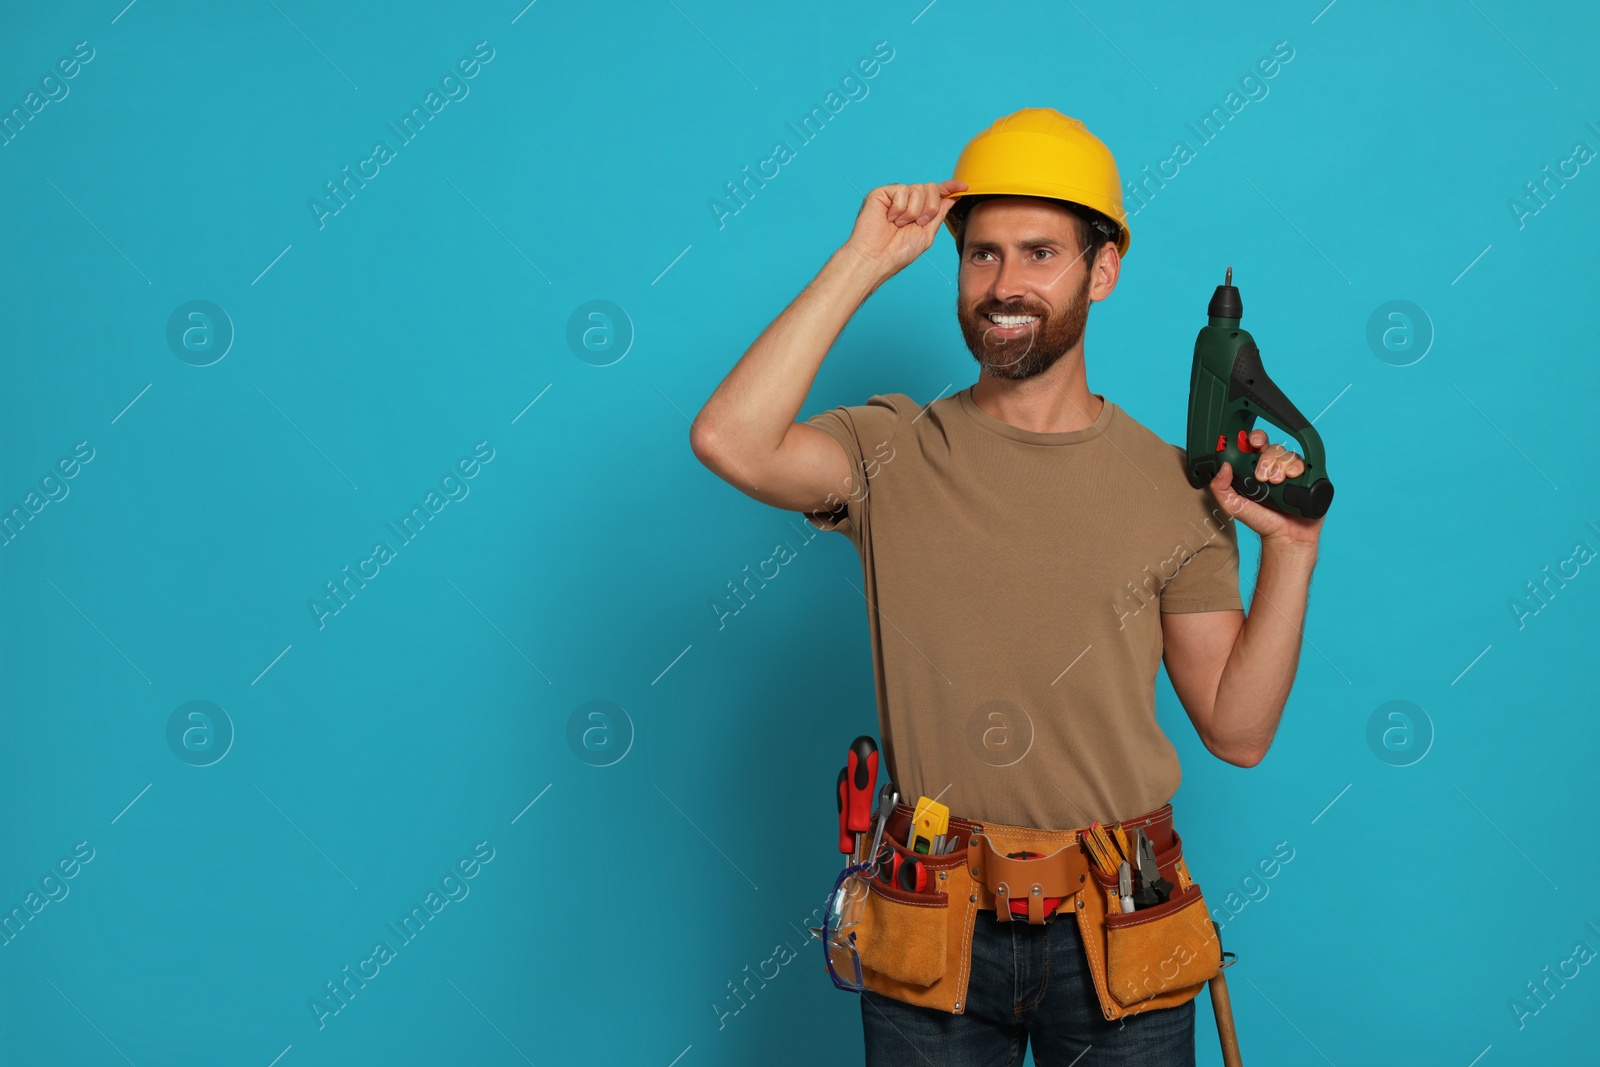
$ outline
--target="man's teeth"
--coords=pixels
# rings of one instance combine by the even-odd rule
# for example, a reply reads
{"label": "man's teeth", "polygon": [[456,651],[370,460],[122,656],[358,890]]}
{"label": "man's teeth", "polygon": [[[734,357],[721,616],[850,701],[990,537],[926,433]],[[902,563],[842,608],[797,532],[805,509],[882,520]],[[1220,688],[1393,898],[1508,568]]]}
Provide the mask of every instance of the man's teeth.
{"label": "man's teeth", "polygon": [[993,323],[1003,327],[1013,327],[1030,323],[1036,320],[1038,316],[1030,315],[1012,315],[990,314],[989,317]]}

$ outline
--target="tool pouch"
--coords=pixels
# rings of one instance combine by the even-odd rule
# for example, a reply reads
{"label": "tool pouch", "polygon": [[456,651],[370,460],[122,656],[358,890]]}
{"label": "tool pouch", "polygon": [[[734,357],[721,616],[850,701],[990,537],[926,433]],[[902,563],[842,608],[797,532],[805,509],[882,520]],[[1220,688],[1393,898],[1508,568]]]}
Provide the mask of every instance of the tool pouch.
{"label": "tool pouch", "polygon": [[1192,879],[1182,856],[1182,838],[1172,829],[1170,845],[1157,849],[1155,856],[1160,875],[1175,886],[1167,902],[1122,914],[1116,879],[1090,866],[1090,884],[1076,901],[1079,926],[1103,1015],[1107,1020],[1158,1008],[1175,1007],[1191,1000],[1222,967],[1220,940],[1198,886]]}
{"label": "tool pouch", "polygon": [[891,999],[959,1014],[963,1010],[971,963],[971,935],[978,906],[964,848],[941,856],[916,855],[887,837],[882,844],[907,857],[913,856],[925,866],[929,876],[927,892],[911,892],[873,880],[857,931],[856,943],[866,987]]}

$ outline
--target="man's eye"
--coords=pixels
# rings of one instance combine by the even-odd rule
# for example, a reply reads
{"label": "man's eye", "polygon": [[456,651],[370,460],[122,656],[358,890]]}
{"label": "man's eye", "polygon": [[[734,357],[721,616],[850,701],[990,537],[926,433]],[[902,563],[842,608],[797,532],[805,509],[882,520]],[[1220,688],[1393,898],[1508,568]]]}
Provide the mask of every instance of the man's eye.
{"label": "man's eye", "polygon": [[1035,255],[1042,254],[1048,256],[1053,254],[1049,249],[1035,249]]}

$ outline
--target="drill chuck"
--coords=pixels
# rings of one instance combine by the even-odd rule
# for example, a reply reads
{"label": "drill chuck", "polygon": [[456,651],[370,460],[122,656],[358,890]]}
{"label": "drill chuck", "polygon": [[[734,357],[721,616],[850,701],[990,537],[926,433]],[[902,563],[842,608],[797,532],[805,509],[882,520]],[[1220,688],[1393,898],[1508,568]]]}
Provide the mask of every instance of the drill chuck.
{"label": "drill chuck", "polygon": [[1208,307],[1208,315],[1213,318],[1241,319],[1243,310],[1239,289],[1231,284],[1231,265],[1227,268],[1224,284],[1217,287]]}

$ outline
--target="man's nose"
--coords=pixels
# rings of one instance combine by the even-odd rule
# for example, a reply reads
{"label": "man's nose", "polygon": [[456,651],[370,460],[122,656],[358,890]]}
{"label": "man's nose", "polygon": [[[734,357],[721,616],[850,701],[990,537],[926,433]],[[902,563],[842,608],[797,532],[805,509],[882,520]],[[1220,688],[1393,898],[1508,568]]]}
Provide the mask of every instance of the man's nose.
{"label": "man's nose", "polygon": [[997,300],[1004,301],[1027,294],[1028,288],[1022,263],[1008,259],[1001,263],[994,277],[992,294]]}

